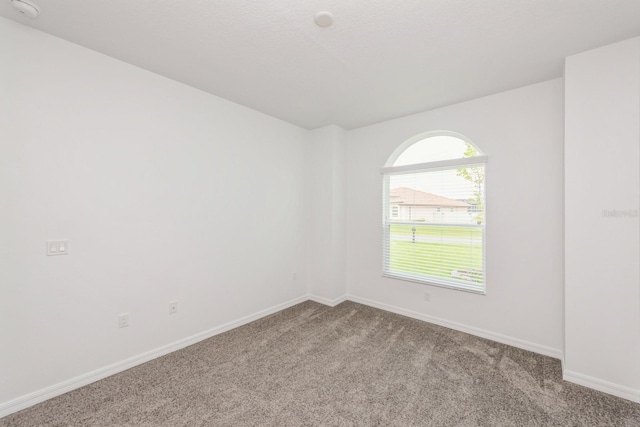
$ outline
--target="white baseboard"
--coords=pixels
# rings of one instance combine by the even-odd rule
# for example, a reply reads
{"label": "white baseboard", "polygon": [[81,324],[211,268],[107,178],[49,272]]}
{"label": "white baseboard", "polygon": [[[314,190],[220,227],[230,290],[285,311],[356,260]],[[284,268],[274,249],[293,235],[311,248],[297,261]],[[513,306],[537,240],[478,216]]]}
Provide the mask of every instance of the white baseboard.
{"label": "white baseboard", "polygon": [[6,402],[0,403],[0,418],[107,377],[209,338],[246,324],[308,300],[333,307],[347,300],[442,326],[551,357],[561,360],[563,367],[563,379],[581,385],[636,402],[640,402],[640,391],[601,380],[564,369],[564,358],[561,350],[548,347],[474,327],[363,298],[351,295],[345,295],[332,300],[314,295],[308,294],[208,330],[93,371],[25,395]]}
{"label": "white baseboard", "polygon": [[571,371],[563,368],[563,380],[567,381],[606,393],[632,401],[640,404],[640,390],[635,389],[613,383],[586,375]]}
{"label": "white baseboard", "polygon": [[562,350],[537,344],[505,335],[493,332],[459,323],[409,310],[383,303],[351,295],[348,295],[348,300],[402,315],[442,326],[512,346],[540,354],[558,359],[562,358]]}
{"label": "white baseboard", "polygon": [[561,349],[556,349],[474,327],[405,309],[352,295],[347,295],[348,300],[402,315],[453,329],[540,354],[559,359],[562,366],[563,380],[577,384],[622,398],[635,402],[640,404],[640,391],[603,380],[567,370],[565,366],[564,354]]}
{"label": "white baseboard", "polygon": [[347,295],[344,295],[335,299],[331,300],[327,298],[317,296],[312,294],[308,294],[308,299],[315,302],[332,307],[334,307],[339,304],[347,300]]}
{"label": "white baseboard", "polygon": [[0,404],[0,418],[60,395],[121,372],[146,362],[183,348],[272,314],[310,299],[306,295],[260,311],[256,313],[202,332],[132,357],[124,360],[47,387]]}

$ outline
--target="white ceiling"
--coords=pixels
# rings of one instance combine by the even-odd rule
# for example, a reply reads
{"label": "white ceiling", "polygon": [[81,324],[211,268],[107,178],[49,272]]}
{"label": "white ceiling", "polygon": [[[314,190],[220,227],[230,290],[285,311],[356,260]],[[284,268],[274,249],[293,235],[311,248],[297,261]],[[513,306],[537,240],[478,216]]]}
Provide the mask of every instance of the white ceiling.
{"label": "white ceiling", "polygon": [[[33,20],[23,17],[12,8],[9,0],[1,0],[0,15],[268,114],[309,129],[334,124],[349,129],[561,76],[564,56],[640,35],[640,0],[303,0],[32,0],[42,8],[40,18]],[[336,16],[334,26],[318,28],[314,22],[315,12],[329,10]]]}

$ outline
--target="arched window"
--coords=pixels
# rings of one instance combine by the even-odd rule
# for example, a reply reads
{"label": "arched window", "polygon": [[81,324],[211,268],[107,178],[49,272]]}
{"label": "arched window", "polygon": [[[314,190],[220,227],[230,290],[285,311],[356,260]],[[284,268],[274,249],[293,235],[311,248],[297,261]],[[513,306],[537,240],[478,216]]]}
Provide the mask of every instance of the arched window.
{"label": "arched window", "polygon": [[383,275],[390,277],[485,294],[485,212],[486,208],[485,187],[485,166],[488,158],[473,143],[463,136],[452,132],[433,132],[419,135],[405,142],[392,154],[382,172],[383,180]]}

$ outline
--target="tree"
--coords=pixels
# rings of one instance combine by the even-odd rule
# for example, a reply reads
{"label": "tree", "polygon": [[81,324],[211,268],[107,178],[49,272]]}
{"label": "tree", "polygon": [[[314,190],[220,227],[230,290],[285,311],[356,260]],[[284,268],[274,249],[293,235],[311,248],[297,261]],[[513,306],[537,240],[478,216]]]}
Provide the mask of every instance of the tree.
{"label": "tree", "polygon": [[[474,196],[470,201],[474,204],[474,208],[477,213],[473,220],[480,224],[484,222],[484,207],[483,196],[485,175],[483,166],[474,166],[472,167],[458,168],[457,175],[461,177],[467,181],[472,183],[474,187]],[[477,149],[469,143],[466,143],[466,151],[463,153],[464,157],[474,157],[478,155]]]}

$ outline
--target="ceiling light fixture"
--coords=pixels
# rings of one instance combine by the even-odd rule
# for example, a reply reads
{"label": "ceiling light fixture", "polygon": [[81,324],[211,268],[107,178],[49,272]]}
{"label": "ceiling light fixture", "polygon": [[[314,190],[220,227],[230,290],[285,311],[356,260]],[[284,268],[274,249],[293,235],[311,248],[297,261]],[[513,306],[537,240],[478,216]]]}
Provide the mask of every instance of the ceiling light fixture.
{"label": "ceiling light fixture", "polygon": [[17,9],[20,13],[32,19],[38,17],[40,10],[36,5],[26,0],[11,0],[13,7]]}
{"label": "ceiling light fixture", "polygon": [[315,16],[315,22],[318,26],[323,27],[327,27],[331,25],[334,21],[333,15],[329,12],[325,11],[320,11],[322,12],[318,12]]}

